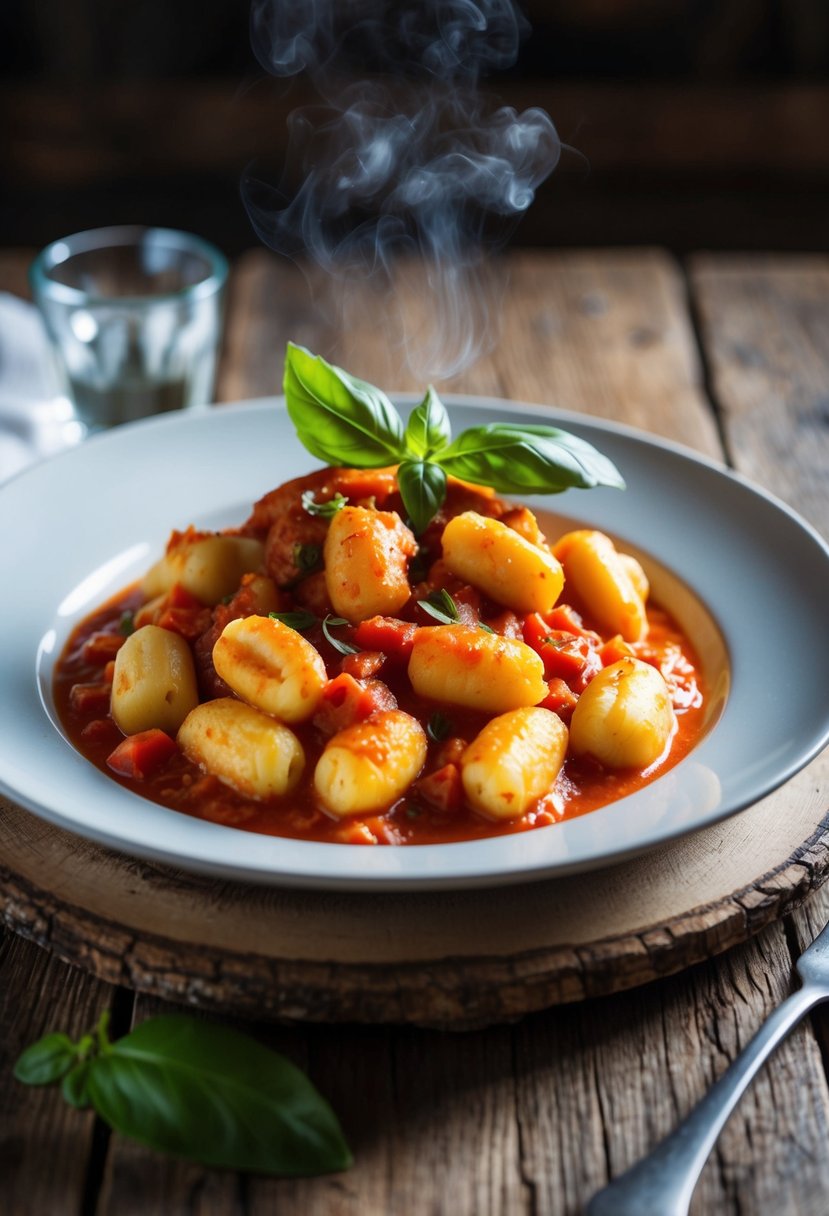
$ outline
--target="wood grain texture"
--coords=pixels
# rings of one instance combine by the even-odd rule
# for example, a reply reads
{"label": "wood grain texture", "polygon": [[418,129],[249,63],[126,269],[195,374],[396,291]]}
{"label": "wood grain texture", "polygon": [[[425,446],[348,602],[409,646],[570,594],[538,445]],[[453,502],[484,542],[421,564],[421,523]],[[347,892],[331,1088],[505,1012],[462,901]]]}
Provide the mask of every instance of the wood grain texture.
{"label": "wood grain texture", "polygon": [[[730,947],[791,910],[827,876],[828,861],[825,790],[812,769],[748,813],[594,877],[576,876],[490,892],[368,896],[277,891],[187,876],[108,853],[4,804],[4,896],[8,924],[110,982],[201,1007],[269,1017],[477,1025],[651,981]],[[523,255],[503,259],[489,269],[487,283],[501,303],[500,343],[451,386],[469,392],[499,392],[623,419],[715,455],[719,439],[702,386],[702,368],[685,306],[683,281],[676,265],[661,252],[600,252]],[[290,336],[372,380],[408,389],[416,383],[383,328],[373,285],[354,285],[347,325],[300,270],[261,251],[242,259],[231,278],[228,322],[219,381],[220,396],[229,399],[276,391],[284,343]],[[422,267],[404,263],[399,272],[398,312],[410,333],[421,332],[431,299]]]}
{"label": "wood grain texture", "polygon": [[77,1211],[94,1167],[94,1118],[91,1112],[79,1112],[66,1105],[54,1090],[25,1086],[12,1078],[12,1069],[22,1051],[45,1034],[59,1029],[78,1039],[95,1025],[101,1011],[112,1003],[112,989],[10,932],[0,929],[0,1075],[4,1079],[0,1091],[0,1208],[10,1216],[68,1212],[66,1196],[74,1196]]}
{"label": "wood grain texture", "polygon": [[700,255],[691,260],[691,275],[711,370],[712,384],[721,412],[726,443],[737,468],[799,510],[825,536],[829,535],[829,498],[826,492],[829,446],[829,257],[714,257]]}
{"label": "wood grain texture", "polygon": [[[482,343],[485,352],[468,370],[440,384],[449,391],[511,398],[614,419],[661,434],[719,459],[722,449],[702,385],[702,372],[685,304],[685,286],[677,265],[664,252],[656,251],[534,252],[494,261],[482,285],[489,291],[489,334]],[[344,313],[340,291],[323,280],[307,280],[295,266],[258,250],[242,257],[232,283],[225,358],[219,372],[218,397],[222,402],[279,393],[285,344],[290,338],[390,391],[423,390],[424,378],[415,373],[417,335],[427,331],[433,304],[422,268],[403,266],[388,325],[384,323],[390,298],[371,286],[352,286]],[[401,326],[410,343],[409,359],[401,338]]]}
{"label": "wood grain texture", "polygon": [[784,789],[738,817],[602,872],[492,890],[398,895],[279,890],[188,875],[106,851],[59,830],[0,800],[4,855],[0,871],[8,925],[109,982],[197,1006],[256,1017],[473,1026],[513,1018],[532,1010],[620,990],[667,975],[735,945],[792,909],[825,880],[829,866],[829,825],[820,791],[808,770]]}
{"label": "wood grain texture", "polygon": [[[632,990],[530,1014],[518,1022],[462,1035],[402,1026],[284,1025],[248,1019],[248,1028],[308,1070],[339,1113],[357,1158],[349,1174],[300,1182],[239,1177],[172,1162],[115,1137],[109,1142],[103,1185],[85,1196],[77,1158],[88,1159],[88,1139],[75,1140],[80,1114],[66,1111],[55,1092],[23,1095],[39,1102],[37,1126],[23,1117],[8,1074],[13,1053],[69,1008],[72,1029],[83,1030],[110,989],[53,957],[91,930],[97,948],[79,962],[133,982],[130,968],[147,960],[87,909],[101,874],[119,882],[125,899],[142,906],[173,934],[164,884],[153,868],[121,858],[116,867],[79,840],[62,860],[49,825],[33,820],[28,831],[32,872],[2,878],[9,924],[50,942],[52,958],[20,938],[0,938],[0,1011],[11,1044],[2,1062],[7,1104],[0,1119],[0,1142],[25,1161],[12,1176],[19,1201],[8,1203],[9,1175],[0,1173],[0,1207],[13,1213],[39,1210],[28,1196],[45,1197],[40,1209],[51,1213],[249,1215],[312,1216],[477,1216],[479,1212],[511,1216],[578,1216],[592,1192],[665,1134],[726,1066],[793,982],[792,958],[829,916],[829,894],[824,886],[782,925],[777,918],[826,874],[827,841],[822,831],[790,864],[742,896],[718,924],[696,921],[699,937],[713,953],[742,924],[760,932],[725,955]],[[819,1216],[829,1203],[826,1145],[829,1104],[823,1058],[829,1048],[829,1019],[820,1011],[792,1037],[769,1063],[729,1123],[703,1175],[692,1209],[696,1216]],[[678,317],[679,347],[669,342],[680,389],[642,390],[661,433],[670,435],[678,399],[707,419],[694,441],[702,450],[716,432],[699,384],[700,368],[687,318]],[[248,327],[236,331],[236,388],[228,396],[272,391],[277,381],[259,309],[250,309]],[[786,423],[758,392],[756,420],[761,434],[737,439],[733,456],[739,465],[742,441],[755,445],[757,466],[778,478],[786,467]],[[565,381],[623,417],[642,406],[616,397],[606,372],[592,367],[582,345],[585,368],[558,370]],[[826,780],[813,765],[786,789],[779,822],[825,810]],[[742,831],[731,845],[731,865],[763,843],[762,806],[730,821]],[[676,926],[666,926],[643,940],[629,939],[632,971],[651,950],[656,958]],[[519,378],[520,360],[494,358],[475,374],[506,392],[507,367]],[[615,357],[626,384],[637,385],[639,348],[618,342]],[[801,509],[806,473],[767,483]],[[260,289],[279,292],[269,264],[257,255],[245,267]],[[660,871],[659,882],[681,888],[689,860],[677,857]],[[21,827],[3,806],[0,860]],[[233,905],[255,922],[264,905],[254,889]],[[199,907],[199,883],[178,874],[185,907]],[[716,342],[702,324],[711,383],[717,385]],[[56,1181],[43,1177],[43,1135],[57,1160]],[[220,943],[223,920],[205,899],[202,916]],[[309,343],[336,339],[307,314]],[[164,1007],[140,995],[134,1013],[139,1021]],[[721,306],[718,324],[736,325],[730,309],[746,310],[737,292],[735,304]],[[663,260],[681,306],[682,282],[673,263]],[[163,960],[173,978],[181,945],[174,942]],[[57,888],[56,902],[44,904],[38,876]],[[733,436],[726,399],[718,401],[725,432]],[[601,254],[589,254],[593,278],[602,281]],[[573,972],[585,971],[585,951],[576,951]],[[180,989],[179,1000],[188,1003],[204,978],[196,975],[194,993]],[[647,899],[650,879],[640,875],[638,896]],[[605,915],[617,916],[618,903],[607,897]],[[797,321],[781,297],[779,314]],[[562,345],[558,362],[576,358]],[[376,345],[366,357],[366,367],[379,357]],[[85,875],[73,899],[69,888]]]}

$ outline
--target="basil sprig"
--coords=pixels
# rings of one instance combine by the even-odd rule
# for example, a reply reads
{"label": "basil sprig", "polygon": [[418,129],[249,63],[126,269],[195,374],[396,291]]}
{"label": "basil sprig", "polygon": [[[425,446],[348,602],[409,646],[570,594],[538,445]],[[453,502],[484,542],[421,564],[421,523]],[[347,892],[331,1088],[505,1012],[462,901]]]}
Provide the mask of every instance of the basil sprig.
{"label": "basil sprig", "polygon": [[485,485],[501,493],[557,493],[569,488],[624,487],[624,481],[612,462],[586,441],[556,427],[499,422],[467,429],[453,441],[448,413],[431,386],[404,426],[399,415],[385,393],[290,342],[286,354],[284,385],[287,408],[302,443],[315,456],[329,464],[365,469],[398,464],[398,486],[410,522],[416,534],[421,535],[445,501],[447,475]]}
{"label": "basil sprig", "polygon": [[74,1042],[65,1034],[49,1034],[23,1052],[13,1072],[18,1081],[33,1085],[61,1084],[64,1098],[78,1108],[91,1106],[111,1128],[154,1149],[209,1166],[288,1176],[307,1176],[347,1169],[353,1161],[335,1114],[306,1077],[295,1065],[247,1036],[226,1027],[175,1014],[149,1019],[115,1042],[108,1038],[106,1012],[93,1032]]}

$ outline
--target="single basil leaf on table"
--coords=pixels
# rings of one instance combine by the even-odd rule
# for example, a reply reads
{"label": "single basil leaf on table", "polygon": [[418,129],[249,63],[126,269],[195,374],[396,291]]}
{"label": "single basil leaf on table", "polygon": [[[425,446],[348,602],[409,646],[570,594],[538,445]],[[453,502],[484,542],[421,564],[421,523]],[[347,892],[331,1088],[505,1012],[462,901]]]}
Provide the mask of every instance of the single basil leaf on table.
{"label": "single basil leaf on table", "polygon": [[519,426],[508,423],[493,423],[464,431],[439,457],[440,463],[446,472],[462,479],[483,484],[501,493],[554,493],[570,488],[592,488],[601,485],[624,489],[624,481],[613,463],[590,444],[574,435],[556,428],[540,425]]}
{"label": "single basil leaf on table", "polygon": [[56,1032],[48,1034],[27,1048],[20,1056],[14,1068],[14,1077],[23,1083],[36,1086],[53,1084],[65,1076],[77,1063],[79,1056],[79,1046],[68,1035]]}
{"label": "single basil leaf on table", "polygon": [[426,461],[406,461],[400,464],[397,473],[398,486],[405,509],[416,535],[421,535],[443,504],[446,492],[446,473],[439,465]]}
{"label": "single basil leaf on table", "polygon": [[61,1088],[63,1098],[71,1105],[79,1109],[87,1108],[92,1104],[88,1089],[88,1081],[90,1070],[93,1064],[93,1060],[83,1060],[63,1077]]}
{"label": "single basil leaf on table", "polygon": [[178,1015],[166,1015],[144,1022],[91,1062],[85,1088],[97,1112],[111,1127],[149,1147],[210,1166],[289,1176],[304,1176],[346,1169],[353,1162],[335,1114],[302,1072],[290,1062],[246,1036],[228,1028]]}
{"label": "single basil leaf on table", "polygon": [[302,347],[288,343],[283,384],[287,408],[300,440],[312,455],[330,465],[343,465],[361,468],[375,468],[398,463],[405,451],[403,423],[397,411],[382,391],[313,355]]}
{"label": "single basil leaf on table", "polygon": [[442,451],[451,441],[451,424],[444,405],[432,386],[429,386],[423,399],[410,415],[405,432],[405,442],[408,453],[414,457],[423,458],[433,453]]}

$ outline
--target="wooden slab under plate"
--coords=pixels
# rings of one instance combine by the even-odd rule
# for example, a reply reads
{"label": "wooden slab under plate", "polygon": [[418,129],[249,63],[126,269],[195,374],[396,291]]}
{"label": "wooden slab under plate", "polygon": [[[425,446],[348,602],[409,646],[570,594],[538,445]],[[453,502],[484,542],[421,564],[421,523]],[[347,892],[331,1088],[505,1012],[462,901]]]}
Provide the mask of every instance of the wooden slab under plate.
{"label": "wooden slab under plate", "polygon": [[206,878],[128,858],[75,837],[0,799],[4,862],[0,867],[0,902],[7,925],[103,980],[192,1005],[259,1018],[432,1024],[464,1028],[511,1019],[548,1006],[615,992],[670,974],[733,946],[793,909],[829,876],[829,820],[824,799],[829,758],[823,757],[804,770],[782,790],[731,819],[613,868],[513,887],[455,892],[355,894],[278,889]]}

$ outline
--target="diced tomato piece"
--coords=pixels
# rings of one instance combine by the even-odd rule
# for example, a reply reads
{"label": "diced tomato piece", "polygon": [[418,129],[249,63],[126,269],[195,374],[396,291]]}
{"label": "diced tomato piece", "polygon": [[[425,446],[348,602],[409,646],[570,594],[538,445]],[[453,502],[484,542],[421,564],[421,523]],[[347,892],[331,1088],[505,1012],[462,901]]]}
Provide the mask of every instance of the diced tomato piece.
{"label": "diced tomato piece", "polygon": [[487,624],[498,635],[510,638],[521,639],[523,630],[521,619],[514,612],[507,610],[495,617],[488,619]]}
{"label": "diced tomato piece", "polygon": [[414,787],[418,795],[441,813],[452,814],[457,813],[463,805],[463,788],[460,770],[456,764],[450,763],[432,773],[422,777],[415,782]]}
{"label": "diced tomato piece", "polygon": [[561,604],[554,608],[545,618],[551,629],[563,630],[576,635],[584,637],[596,643],[600,642],[599,635],[593,631],[586,629],[580,614],[568,604]]}
{"label": "diced tomato piece", "polygon": [[181,584],[175,583],[167,594],[167,606],[176,609],[197,609],[206,607],[198,599]]}
{"label": "diced tomato piece", "polygon": [[72,686],[70,692],[70,705],[73,711],[84,714],[89,713],[99,714],[109,711],[111,692],[111,684],[106,682],[79,682]]}
{"label": "diced tomato piece", "polygon": [[81,652],[83,660],[87,663],[104,665],[114,658],[126,639],[124,635],[117,633],[97,632],[90,635],[84,643]]}
{"label": "diced tomato piece", "polygon": [[120,775],[135,779],[145,779],[161,769],[178,750],[175,741],[161,729],[150,729],[126,738],[107,756],[107,764],[112,770]]}
{"label": "diced tomato piece", "polygon": [[523,633],[525,642],[533,648],[544,661],[545,677],[549,679],[555,676],[568,680],[578,677],[583,671],[587,663],[590,647],[587,639],[564,630],[552,628],[540,614],[533,614],[525,620]]}
{"label": "diced tomato piece", "polygon": [[539,704],[543,708],[549,709],[558,714],[564,721],[568,721],[578,701],[578,697],[564,680],[559,677],[555,677],[548,682],[548,696]]}
{"label": "diced tomato piece", "polygon": [[381,669],[387,657],[381,651],[373,650],[363,650],[356,654],[351,654],[344,657],[341,662],[341,671],[351,675],[358,679],[369,679]]}
{"label": "diced tomato piece", "polygon": [[359,623],[356,627],[353,635],[355,644],[366,650],[382,652],[389,657],[407,661],[411,653],[418,628],[416,624],[391,617],[375,616]]}
{"label": "diced tomato piece", "polygon": [[186,639],[192,641],[199,637],[209,628],[212,617],[211,610],[198,604],[194,607],[177,607],[171,606],[163,608],[159,614],[156,623],[161,627],[179,634]]}
{"label": "diced tomato piece", "polygon": [[631,646],[619,635],[615,635],[606,642],[599,650],[599,656],[603,666],[609,666],[623,658],[633,656],[634,652]]}
{"label": "diced tomato piece", "polygon": [[329,682],[323,692],[319,706],[313,720],[314,725],[326,735],[332,735],[349,726],[364,720],[380,710],[397,709],[397,700],[384,682],[377,680],[360,681],[347,673],[342,673]]}

